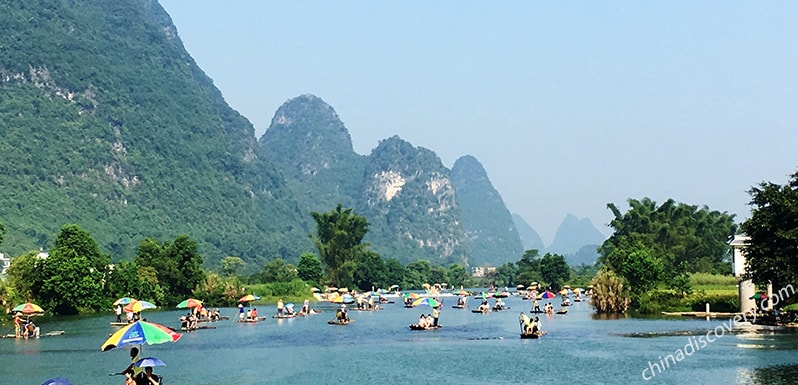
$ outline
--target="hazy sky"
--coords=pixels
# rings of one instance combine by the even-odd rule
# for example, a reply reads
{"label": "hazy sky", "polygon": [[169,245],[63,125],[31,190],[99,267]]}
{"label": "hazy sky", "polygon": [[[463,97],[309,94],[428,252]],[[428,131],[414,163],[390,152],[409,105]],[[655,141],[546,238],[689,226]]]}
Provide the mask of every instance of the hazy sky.
{"label": "hazy sky", "polygon": [[335,109],[352,136],[355,152],[368,155],[379,141],[394,135],[436,152],[449,169],[458,157],[471,154],[481,162],[509,209],[525,218],[548,246],[566,214],[589,218],[600,231],[610,235],[608,202],[627,210],[626,199],[649,197],[659,204],[668,198],[737,215],[738,222],[750,217],[749,188],[765,180],[783,185],[798,167],[798,2],[674,2],[396,1],[215,1],[159,0],[171,17],[187,50],[220,90],[229,104],[252,122],[260,138],[278,107],[288,99],[308,93],[321,97]]}

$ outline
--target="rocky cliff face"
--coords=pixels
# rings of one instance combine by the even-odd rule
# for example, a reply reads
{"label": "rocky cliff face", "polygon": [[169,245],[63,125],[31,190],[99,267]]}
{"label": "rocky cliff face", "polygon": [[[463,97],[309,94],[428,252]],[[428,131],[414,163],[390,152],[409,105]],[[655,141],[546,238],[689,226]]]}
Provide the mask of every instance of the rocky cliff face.
{"label": "rocky cliff face", "polygon": [[372,231],[366,240],[375,241],[374,248],[385,257],[395,258],[404,262],[420,259],[426,259],[438,262],[465,262],[467,258],[461,217],[449,173],[435,153],[427,149],[415,147],[395,135],[380,142],[369,156],[358,206],[359,210],[370,219]]}
{"label": "rocky cliff face", "polygon": [[468,240],[470,261],[472,265],[490,264],[497,265],[508,262],[517,262],[523,254],[523,249],[519,235],[512,218],[501,197],[491,183],[487,173],[477,159],[472,156],[463,156],[456,161],[451,172],[452,183],[456,192],[456,199],[461,211],[466,236]]}

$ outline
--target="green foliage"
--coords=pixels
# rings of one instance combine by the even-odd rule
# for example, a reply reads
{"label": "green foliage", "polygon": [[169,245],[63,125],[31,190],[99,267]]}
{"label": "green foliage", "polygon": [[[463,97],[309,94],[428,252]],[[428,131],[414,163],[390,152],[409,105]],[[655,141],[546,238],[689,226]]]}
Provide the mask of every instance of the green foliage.
{"label": "green foliage", "polygon": [[632,244],[627,244],[628,240],[623,239],[618,247],[612,248],[610,253],[605,257],[604,262],[605,266],[624,278],[629,285],[630,292],[634,298],[638,297],[642,294],[656,287],[659,282],[663,279],[664,273],[664,267],[661,260],[652,256],[653,252],[648,249],[643,243],[639,241]]}
{"label": "green foliage", "polygon": [[209,273],[205,277],[204,281],[199,285],[195,291],[194,296],[199,299],[203,300],[206,307],[214,307],[229,306],[236,303],[241,296],[241,291],[238,289],[243,286],[240,280],[237,276],[225,276],[213,273]]}
{"label": "green foliage", "polygon": [[472,287],[472,280],[471,276],[464,266],[457,264],[451,264],[447,272],[449,287],[453,288],[464,287]]}
{"label": "green foliage", "polygon": [[724,259],[728,256],[729,248],[728,241],[735,232],[734,215],[688,205],[669,200],[659,206],[647,197],[641,200],[629,199],[630,210],[623,214],[613,203],[607,205],[614,215],[614,219],[609,223],[614,229],[613,235],[600,246],[601,260],[605,260],[608,255],[619,252],[630,247],[638,250],[641,243],[652,257],[658,259],[666,269],[664,278],[674,277],[683,272],[719,272],[721,268],[725,268]]}
{"label": "green foliage", "polygon": [[554,290],[558,290],[569,279],[571,272],[570,268],[562,255],[548,253],[540,260],[540,273],[543,281],[549,284]]}
{"label": "green foliage", "polygon": [[745,248],[746,257],[748,262],[746,268],[746,276],[758,284],[764,284],[770,281],[776,287],[783,287],[798,280],[798,171],[791,175],[788,184],[782,186],[771,182],[763,182],[750,190],[752,211],[751,217],[741,225],[741,229],[750,239]]}
{"label": "green foliage", "polygon": [[16,294],[15,299],[21,302],[28,302],[33,301],[45,278],[42,273],[42,268],[45,260],[37,258],[37,252],[31,251],[13,259],[7,271],[8,281],[9,285],[15,288]]}
{"label": "green foliage", "polygon": [[120,260],[133,257],[137,243],[145,237],[168,238],[188,233],[214,261],[231,254],[260,265],[271,258],[294,256],[312,246],[306,237],[309,220],[297,206],[277,171],[254,155],[256,143],[251,124],[226,104],[223,97],[185,51],[168,16],[156,2],[88,0],[84,1],[0,2],[0,32],[5,41],[0,54],[0,165],[5,172],[0,175],[0,215],[9,227],[3,250],[16,255],[39,247],[52,248],[52,237],[64,223],[78,223],[93,234],[101,248]]}
{"label": "green foliage", "polygon": [[262,283],[283,282],[289,282],[298,278],[297,270],[296,266],[288,263],[280,258],[267,262],[262,272],[257,277],[257,281]]}
{"label": "green foliage", "polygon": [[328,282],[333,283],[341,287],[354,285],[353,275],[356,268],[356,258],[363,253],[367,244],[361,243],[368,230],[368,221],[363,217],[353,213],[351,209],[344,209],[339,203],[334,210],[328,213],[322,213],[312,212],[311,215],[317,224],[317,234],[313,239],[322,261],[326,265]]}
{"label": "green foliage", "polygon": [[245,261],[238,257],[231,256],[227,256],[220,260],[221,270],[222,274],[226,276],[230,276],[237,275],[246,265]]}
{"label": "green foliage", "polygon": [[353,282],[354,286],[363,290],[371,290],[371,288],[388,287],[385,281],[385,264],[381,257],[376,253],[370,250],[366,250],[358,255],[356,259],[356,268],[353,274]]}
{"label": "green foliage", "polygon": [[540,272],[541,271],[539,253],[537,249],[525,250],[521,258],[517,263],[517,274],[515,284],[521,284],[528,285],[533,282],[539,282],[543,280],[542,276]]}
{"label": "green foliage", "polygon": [[57,314],[77,314],[80,309],[99,310],[107,300],[103,295],[101,283],[103,276],[101,272],[93,270],[91,262],[87,257],[77,254],[74,250],[59,248],[51,252],[44,265],[43,272],[47,277],[44,281],[37,297],[44,308],[52,309]]}
{"label": "green foliage", "polygon": [[113,298],[130,297],[149,301],[161,305],[164,301],[165,295],[164,288],[159,284],[157,272],[153,267],[145,266],[138,266],[135,262],[123,261],[115,265],[115,266],[109,277],[109,298]]}
{"label": "green foliage", "polygon": [[692,286],[729,286],[734,287],[737,283],[737,279],[733,276],[729,275],[725,275],[704,273],[694,273],[690,275],[690,282]]}
{"label": "green foliage", "polygon": [[[205,279],[205,273],[201,266],[203,259],[198,253],[197,243],[186,236],[182,235],[176,238],[174,242],[165,241],[160,245],[157,240],[149,238],[145,239],[139,244],[138,253],[135,259],[136,265],[140,268],[139,275],[144,272],[140,269],[148,266],[155,275],[146,281],[152,285],[158,284],[163,290],[165,305],[174,305],[187,298],[191,297],[195,288]],[[152,290],[158,290],[154,286]]]}
{"label": "green foliage", "polygon": [[284,302],[297,302],[301,303],[305,298],[312,298],[312,294],[309,285],[300,279],[296,279],[289,282],[277,282],[252,285],[248,287],[249,292],[254,293],[261,297],[260,302],[268,302],[273,303],[280,299],[284,300]]}
{"label": "green foliage", "polygon": [[321,280],[324,274],[323,265],[316,255],[312,253],[302,253],[299,258],[299,262],[297,266],[297,274],[299,278],[307,282],[312,282],[318,284]]}
{"label": "green foliage", "polygon": [[637,311],[642,314],[660,314],[664,311],[692,311],[691,306],[684,302],[685,297],[682,294],[674,292],[670,290],[652,290],[641,295],[635,302]]}

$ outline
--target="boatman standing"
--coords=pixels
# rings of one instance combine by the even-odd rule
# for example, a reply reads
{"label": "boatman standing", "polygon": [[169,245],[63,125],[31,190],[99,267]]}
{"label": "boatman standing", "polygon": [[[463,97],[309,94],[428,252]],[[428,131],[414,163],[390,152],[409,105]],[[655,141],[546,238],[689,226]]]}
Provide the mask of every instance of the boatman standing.
{"label": "boatman standing", "polygon": [[439,307],[434,307],[433,310],[433,327],[437,327],[440,313]]}

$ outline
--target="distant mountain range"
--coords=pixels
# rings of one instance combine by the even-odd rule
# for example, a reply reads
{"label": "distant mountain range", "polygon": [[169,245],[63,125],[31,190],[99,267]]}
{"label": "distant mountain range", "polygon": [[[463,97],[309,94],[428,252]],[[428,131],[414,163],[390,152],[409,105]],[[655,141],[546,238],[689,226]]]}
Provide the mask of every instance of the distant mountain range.
{"label": "distant mountain range", "polygon": [[[143,237],[168,240],[184,233],[197,241],[211,268],[224,256],[238,256],[248,262],[248,271],[258,270],[266,261],[279,258],[295,262],[300,253],[315,250],[308,236],[316,230],[310,213],[331,211],[339,203],[366,217],[370,225],[366,241],[384,257],[406,262],[423,259],[442,264],[495,265],[519,260],[525,248],[543,248],[537,233],[516,215],[511,215],[478,159],[465,154],[448,170],[433,150],[417,147],[397,136],[384,139],[367,156],[354,153],[349,133],[333,108],[315,95],[302,95],[287,101],[276,111],[267,131],[257,140],[251,123],[225,103],[223,96],[185,50],[168,15],[155,0],[119,1],[88,0],[79,2],[5,2],[0,5],[0,30],[4,36],[0,59],[0,165],[0,220],[8,227],[3,250],[12,255],[50,246],[62,224],[76,223],[91,233],[115,260],[131,258]],[[586,245],[600,244],[603,238],[588,221],[566,218],[549,250],[576,255]]]}
{"label": "distant mountain range", "polygon": [[596,250],[604,241],[606,237],[598,231],[588,218],[579,219],[572,214],[568,214],[558,228],[553,242],[549,247],[545,247],[538,233],[519,215],[513,213],[513,219],[522,241],[524,249],[538,249],[542,255],[548,252],[563,255],[571,266],[584,264],[593,265],[598,255]]}

